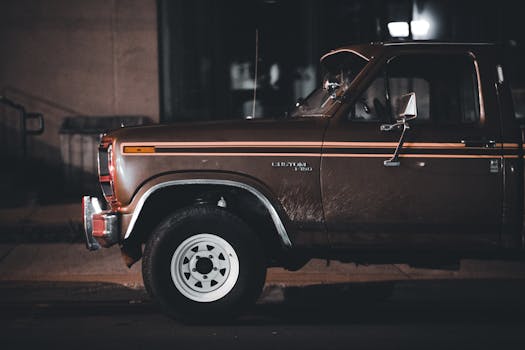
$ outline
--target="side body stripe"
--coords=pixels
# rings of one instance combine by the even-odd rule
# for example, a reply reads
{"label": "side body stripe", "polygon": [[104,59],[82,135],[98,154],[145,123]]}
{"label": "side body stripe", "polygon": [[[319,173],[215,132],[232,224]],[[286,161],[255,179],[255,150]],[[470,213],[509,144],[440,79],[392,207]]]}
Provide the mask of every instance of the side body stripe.
{"label": "side body stripe", "polygon": [[[234,156],[271,157],[275,156],[284,157],[348,157],[365,158],[390,157],[397,142],[306,142],[270,141],[264,142],[237,141],[235,142],[156,142],[124,143],[120,146],[122,154],[128,156]],[[480,147],[466,147],[461,143],[425,143],[404,143],[400,157],[418,158],[492,158],[496,157],[513,158],[518,158],[521,150],[520,143],[497,143],[494,148]]]}

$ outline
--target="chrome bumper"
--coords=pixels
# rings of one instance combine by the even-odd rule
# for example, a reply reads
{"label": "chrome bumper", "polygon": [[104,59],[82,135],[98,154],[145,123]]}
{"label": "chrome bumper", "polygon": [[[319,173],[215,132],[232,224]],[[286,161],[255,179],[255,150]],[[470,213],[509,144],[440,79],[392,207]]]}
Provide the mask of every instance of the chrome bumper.
{"label": "chrome bumper", "polygon": [[99,200],[95,197],[85,196],[82,199],[82,204],[84,228],[86,246],[88,250],[97,250],[103,247],[108,247],[118,242],[120,236],[118,214],[114,212],[102,210]]}

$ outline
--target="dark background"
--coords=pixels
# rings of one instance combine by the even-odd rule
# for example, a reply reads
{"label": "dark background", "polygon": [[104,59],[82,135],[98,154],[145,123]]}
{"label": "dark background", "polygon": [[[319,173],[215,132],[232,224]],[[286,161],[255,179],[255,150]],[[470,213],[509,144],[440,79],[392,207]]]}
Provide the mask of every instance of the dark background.
{"label": "dark background", "polygon": [[[374,0],[318,0],[294,1],[290,0],[218,1],[209,0],[181,1],[158,0],[161,88],[160,121],[173,121],[187,119],[209,119],[240,118],[251,113],[254,70],[256,29],[259,37],[258,95],[256,116],[281,116],[298,97],[303,97],[318,84],[318,60],[321,55],[332,49],[350,44],[399,40],[421,40],[467,42],[494,42],[500,44],[508,62],[507,72],[514,84],[516,98],[522,100],[524,81],[523,63],[525,31],[522,27],[522,4],[518,1],[482,1],[412,0],[396,1]],[[412,35],[402,38],[392,37],[387,27],[388,23],[399,21],[408,22],[424,18],[431,24],[427,35]],[[235,84],[234,74],[242,69],[246,72],[243,77],[246,88]],[[270,79],[271,66],[278,67],[278,78]]]}

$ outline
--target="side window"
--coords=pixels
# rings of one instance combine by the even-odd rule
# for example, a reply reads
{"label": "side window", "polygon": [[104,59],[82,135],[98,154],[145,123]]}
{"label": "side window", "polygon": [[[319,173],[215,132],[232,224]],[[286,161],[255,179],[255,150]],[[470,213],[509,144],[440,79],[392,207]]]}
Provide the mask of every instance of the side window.
{"label": "side window", "polygon": [[390,113],[386,99],[386,88],[384,75],[382,76],[376,77],[365,91],[360,96],[349,112],[348,119],[356,121],[388,121],[390,118]]}
{"label": "side window", "polygon": [[397,98],[406,93],[415,92],[417,98],[418,116],[415,122],[423,123],[428,122],[439,125],[451,125],[474,124],[480,121],[477,78],[474,64],[471,58],[465,55],[411,55],[399,56],[391,60],[387,65],[389,94],[392,98],[392,110],[397,110]]}

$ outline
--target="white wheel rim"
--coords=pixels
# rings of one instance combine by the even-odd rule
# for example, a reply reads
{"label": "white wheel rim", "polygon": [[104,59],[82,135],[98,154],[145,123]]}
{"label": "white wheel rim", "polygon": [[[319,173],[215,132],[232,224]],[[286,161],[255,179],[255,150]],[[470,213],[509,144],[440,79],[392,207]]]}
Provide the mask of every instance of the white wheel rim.
{"label": "white wheel rim", "polygon": [[191,236],[183,241],[177,248],[174,253],[171,260],[171,274],[173,282],[175,286],[181,294],[194,301],[201,302],[213,302],[223,297],[231,291],[237,281],[239,273],[239,261],[234,249],[227,241],[220,237],[212,234],[202,233]]}

